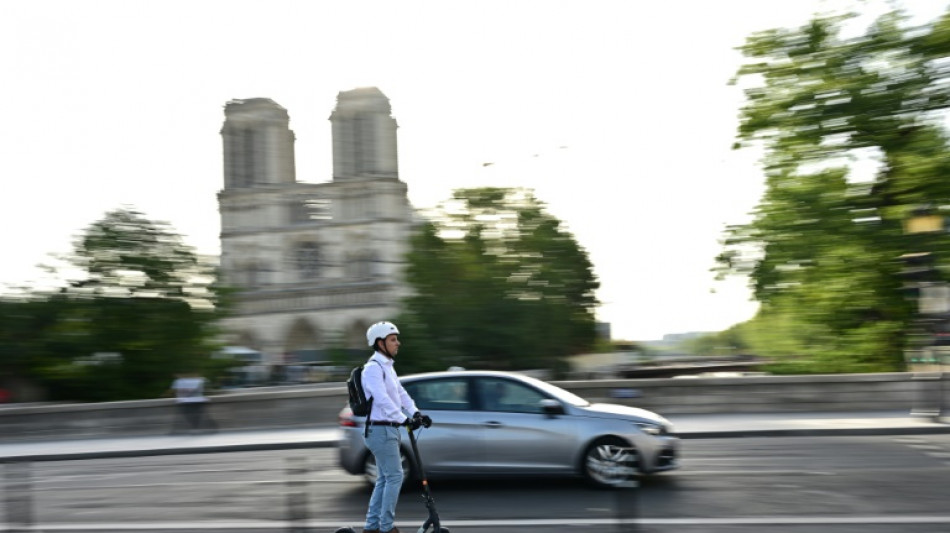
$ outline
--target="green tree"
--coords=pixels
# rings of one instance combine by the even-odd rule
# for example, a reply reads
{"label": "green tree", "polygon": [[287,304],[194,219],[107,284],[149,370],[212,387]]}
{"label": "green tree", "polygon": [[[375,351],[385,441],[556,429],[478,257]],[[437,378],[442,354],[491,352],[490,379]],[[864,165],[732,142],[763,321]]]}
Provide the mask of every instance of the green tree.
{"label": "green tree", "polygon": [[[763,146],[766,190],[751,223],[729,228],[719,261],[719,272],[749,274],[755,298],[763,304],[755,322],[765,325],[746,329],[750,339],[764,340],[779,328],[791,337],[783,341],[786,370],[800,372],[886,371],[902,368],[902,346],[914,308],[901,295],[898,256],[911,251],[950,251],[950,243],[944,235],[919,243],[902,234],[902,222],[914,206],[922,204],[947,205],[950,200],[950,156],[940,120],[950,100],[945,57],[950,49],[950,19],[946,16],[924,27],[908,28],[900,11],[879,18],[862,36],[842,38],[841,27],[851,16],[818,17],[797,30],[774,29],[750,36],[742,50],[750,61],[741,68],[736,79],[749,83],[736,146]],[[857,180],[849,161],[876,162],[877,170],[871,181]],[[768,344],[752,341],[754,350],[769,351]]]}
{"label": "green tree", "polygon": [[41,382],[39,376],[42,368],[59,358],[68,358],[74,353],[75,337],[71,335],[70,328],[73,324],[63,319],[67,313],[68,303],[64,297],[38,297],[21,295],[16,297],[5,297],[0,300],[0,386],[14,391],[14,400],[34,401],[42,399],[32,388]]}
{"label": "green tree", "polygon": [[73,287],[85,289],[80,292],[106,296],[145,296],[183,299],[207,296],[206,283],[200,283],[199,278],[210,276],[209,267],[200,263],[197,255],[167,224],[149,220],[136,210],[123,208],[106,213],[103,219],[90,225],[76,242],[71,262],[84,273],[84,277],[73,283]]}
{"label": "green tree", "polygon": [[0,324],[0,366],[46,386],[52,399],[96,401],[155,397],[167,389],[176,372],[198,371],[213,379],[222,373],[230,363],[210,357],[217,349],[217,322],[227,309],[227,292],[216,287],[214,267],[198,257],[166,224],[155,222],[128,208],[107,213],[103,219],[93,224],[76,240],[71,262],[80,272],[68,286],[53,294],[35,292],[18,301],[7,300],[1,303],[4,311]]}
{"label": "green tree", "polygon": [[452,199],[441,207],[439,216],[424,224],[412,239],[406,276],[415,293],[408,299],[399,325],[406,338],[411,338],[413,356],[404,363],[413,370],[440,369],[453,365],[508,369],[543,368],[562,369],[564,356],[590,350],[595,340],[594,313],[598,284],[586,252],[529,191],[504,187],[455,190]]}

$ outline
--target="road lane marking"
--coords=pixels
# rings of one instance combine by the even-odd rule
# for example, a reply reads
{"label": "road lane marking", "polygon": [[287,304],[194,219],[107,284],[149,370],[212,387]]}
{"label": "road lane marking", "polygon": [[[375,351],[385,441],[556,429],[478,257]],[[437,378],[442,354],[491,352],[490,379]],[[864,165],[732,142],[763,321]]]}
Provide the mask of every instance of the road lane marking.
{"label": "road lane marking", "polygon": [[919,444],[909,444],[908,446],[915,449],[920,450],[928,451],[929,450],[943,450],[947,449],[943,446],[931,444],[926,444],[923,443]]}
{"label": "road lane marking", "polygon": [[[283,485],[287,483],[287,479],[259,480],[234,480],[182,482],[171,482],[128,484],[110,484],[78,486],[71,484],[65,484],[60,480],[49,479],[34,481],[34,490],[46,492],[95,489],[96,490],[128,490],[162,488],[177,488],[186,485],[191,487],[206,486],[256,486]],[[841,474],[830,471],[777,470],[759,470],[755,471],[710,469],[704,470],[678,471],[675,477],[732,476],[756,477],[761,476],[781,476],[785,477],[794,476],[804,477],[811,476],[836,476]],[[308,484],[345,484],[364,485],[362,478],[340,473],[327,476],[313,477],[299,480]]]}
{"label": "road lane marking", "polygon": [[[445,520],[440,524],[445,527],[479,527],[578,526],[633,524],[644,525],[753,525],[761,526],[792,525],[937,524],[950,524],[950,515],[873,515],[869,516],[784,516],[697,518],[636,518],[618,519],[614,518],[518,519],[471,520]],[[0,525],[0,532],[11,531],[100,531],[175,530],[245,530],[285,528],[290,527],[335,528],[357,524],[352,520],[334,520],[322,519],[297,521],[277,520],[159,522],[124,522],[76,524],[46,523],[23,526]],[[413,527],[418,520],[400,520],[397,525],[404,528]]]}
{"label": "road lane marking", "polygon": [[713,470],[685,470],[676,472],[674,477],[713,476],[722,476],[726,475],[731,476],[831,476],[840,475],[836,472],[828,471],[783,470]]}

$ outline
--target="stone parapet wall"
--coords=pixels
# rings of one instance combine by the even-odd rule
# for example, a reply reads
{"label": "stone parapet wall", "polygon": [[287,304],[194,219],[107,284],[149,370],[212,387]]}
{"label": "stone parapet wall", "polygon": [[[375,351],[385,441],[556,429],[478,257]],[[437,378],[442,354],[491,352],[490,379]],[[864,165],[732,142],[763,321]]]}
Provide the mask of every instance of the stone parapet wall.
{"label": "stone parapet wall", "polygon": [[819,375],[807,376],[751,376],[747,377],[620,380],[559,382],[559,385],[591,401],[610,402],[636,406],[665,414],[851,411],[872,411],[910,409],[917,394],[918,384],[908,372],[879,374]]}
{"label": "stone parapet wall", "polygon": [[[909,373],[796,376],[755,376],[732,378],[661,379],[582,381],[567,381],[554,383],[593,402],[619,403],[648,409],[664,415],[716,413],[859,411],[912,410],[920,383]],[[147,435],[158,435],[170,432],[176,413],[175,402],[170,399],[82,404],[11,405],[0,408],[0,442]],[[314,427],[334,425],[347,396],[343,383],[288,389],[251,390],[212,396],[209,412],[220,430],[227,431]]]}

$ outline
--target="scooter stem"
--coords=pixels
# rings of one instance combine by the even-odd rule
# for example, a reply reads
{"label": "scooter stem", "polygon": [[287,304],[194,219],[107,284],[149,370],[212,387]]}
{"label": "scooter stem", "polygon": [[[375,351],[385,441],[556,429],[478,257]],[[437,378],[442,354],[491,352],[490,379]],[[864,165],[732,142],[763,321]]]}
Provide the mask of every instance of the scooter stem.
{"label": "scooter stem", "polygon": [[429,513],[429,517],[419,529],[416,533],[424,533],[428,530],[429,526],[433,526],[433,533],[442,533],[441,523],[435,506],[435,503],[430,491],[427,478],[421,458],[419,453],[414,431],[411,427],[407,427],[411,445],[416,463],[419,469],[423,490],[423,497],[427,509]]}

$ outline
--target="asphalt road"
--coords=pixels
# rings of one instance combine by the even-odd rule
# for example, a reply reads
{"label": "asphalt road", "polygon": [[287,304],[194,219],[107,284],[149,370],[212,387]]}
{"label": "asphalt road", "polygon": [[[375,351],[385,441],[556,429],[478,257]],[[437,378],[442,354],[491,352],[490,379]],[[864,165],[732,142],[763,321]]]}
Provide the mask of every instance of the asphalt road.
{"label": "asphalt road", "polygon": [[[604,532],[819,533],[950,532],[950,435],[910,436],[746,438],[684,441],[682,470],[642,480],[638,488],[621,491],[594,490],[574,480],[432,481],[433,490],[443,523],[455,533],[571,531]],[[23,494],[31,494],[32,521],[43,531],[163,531],[215,533],[229,531],[279,532],[288,531],[333,532],[338,525],[360,526],[369,492],[361,480],[337,469],[334,448],[275,452],[250,452],[35,463],[30,469],[31,491],[15,490],[24,472],[6,464],[4,487],[7,501],[0,513],[0,525],[23,513]],[[414,483],[403,493],[396,523],[405,531],[414,531],[426,514]]]}

